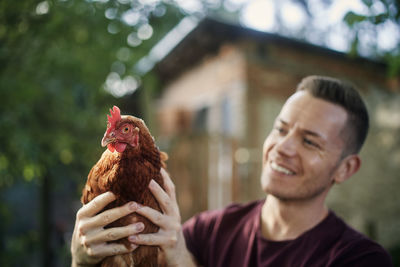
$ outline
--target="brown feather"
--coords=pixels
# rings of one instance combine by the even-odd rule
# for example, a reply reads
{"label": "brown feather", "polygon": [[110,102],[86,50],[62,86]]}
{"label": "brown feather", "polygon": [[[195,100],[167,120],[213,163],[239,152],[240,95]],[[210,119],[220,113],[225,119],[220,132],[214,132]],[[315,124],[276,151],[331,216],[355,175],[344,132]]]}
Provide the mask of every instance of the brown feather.
{"label": "brown feather", "polygon": [[[100,159],[93,167],[89,173],[86,185],[83,190],[81,201],[84,205],[89,202],[98,195],[111,190],[116,196],[116,200],[109,204],[105,209],[109,209],[114,207],[118,207],[130,201],[135,201],[145,206],[161,211],[158,203],[148,188],[149,182],[153,179],[163,187],[163,181],[160,171],[161,167],[166,168],[165,162],[168,158],[167,153],[159,151],[154,142],[154,138],[150,134],[143,121],[133,116],[122,116],[121,121],[133,123],[140,130],[139,137],[139,146],[135,148],[128,146],[123,153],[113,152],[107,150],[103,153]],[[104,267],[113,266],[157,266],[158,247],[146,246],[140,246],[131,253],[127,254],[108,257],[101,262],[100,266]],[[106,228],[124,226],[140,221],[144,223],[145,227],[142,233],[150,233],[158,231],[158,227],[147,219],[135,213],[133,213],[114,222],[106,226]],[[130,243],[126,238],[115,241],[123,244],[128,247]]]}

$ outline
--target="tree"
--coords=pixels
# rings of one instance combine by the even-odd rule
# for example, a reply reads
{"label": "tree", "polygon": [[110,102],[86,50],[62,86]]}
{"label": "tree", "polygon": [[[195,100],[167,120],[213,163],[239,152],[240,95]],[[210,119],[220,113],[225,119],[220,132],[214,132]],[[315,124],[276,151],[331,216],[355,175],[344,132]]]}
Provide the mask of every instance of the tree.
{"label": "tree", "polygon": [[[143,1],[104,1],[52,0],[47,1],[23,0],[19,1],[0,1],[0,129],[0,189],[1,193],[0,220],[2,239],[0,243],[0,266],[56,266],[62,256],[67,260],[69,249],[63,235],[71,226],[59,219],[71,214],[73,200],[78,198],[86,175],[103,150],[98,144],[105,128],[105,114],[108,108],[122,102],[104,91],[105,79],[109,73],[118,71],[120,76],[135,75],[131,66],[148,51],[182,16],[175,6],[158,1],[142,4]],[[139,37],[139,29],[144,26],[154,33]],[[137,37],[136,43],[126,41],[129,35]],[[68,222],[73,224],[73,217]]]}
{"label": "tree", "polygon": [[[400,41],[395,47],[388,49],[383,48],[379,45],[379,41],[377,37],[380,31],[385,27],[389,27],[393,28],[393,34],[397,35],[390,38],[400,39],[400,2],[396,0],[362,0],[368,11],[367,13],[358,13],[351,11],[348,12],[343,19],[354,33],[350,53],[356,55],[365,51],[367,55],[376,58],[385,60],[388,64],[388,73],[391,78],[400,75]],[[360,42],[360,37],[365,35],[374,36],[368,43],[364,43]]]}

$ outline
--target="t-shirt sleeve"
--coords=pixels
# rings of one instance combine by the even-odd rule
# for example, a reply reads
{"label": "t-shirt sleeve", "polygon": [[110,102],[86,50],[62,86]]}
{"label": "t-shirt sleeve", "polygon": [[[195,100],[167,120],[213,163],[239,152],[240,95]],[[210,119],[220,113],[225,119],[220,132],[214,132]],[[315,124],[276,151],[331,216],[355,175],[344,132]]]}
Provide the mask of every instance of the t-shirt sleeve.
{"label": "t-shirt sleeve", "polygon": [[183,232],[185,239],[186,245],[188,249],[192,254],[196,260],[200,265],[206,265],[206,261],[208,257],[210,242],[213,231],[218,215],[218,211],[208,211],[199,214],[193,217],[183,224]]}

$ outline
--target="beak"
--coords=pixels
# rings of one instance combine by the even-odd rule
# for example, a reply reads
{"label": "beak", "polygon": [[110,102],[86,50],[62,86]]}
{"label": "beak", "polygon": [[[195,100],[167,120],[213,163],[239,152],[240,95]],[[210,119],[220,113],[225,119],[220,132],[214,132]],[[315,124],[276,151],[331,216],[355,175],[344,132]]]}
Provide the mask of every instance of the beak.
{"label": "beak", "polygon": [[106,133],[103,138],[101,142],[102,147],[106,147],[107,145],[116,141],[115,135],[114,132],[110,132],[109,134]]}

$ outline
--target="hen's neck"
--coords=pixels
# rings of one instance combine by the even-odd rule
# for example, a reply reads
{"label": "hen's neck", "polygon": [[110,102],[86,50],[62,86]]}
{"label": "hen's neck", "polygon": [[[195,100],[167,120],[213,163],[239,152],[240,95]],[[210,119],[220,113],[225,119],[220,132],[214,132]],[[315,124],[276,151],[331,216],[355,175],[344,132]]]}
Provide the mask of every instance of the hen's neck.
{"label": "hen's neck", "polygon": [[161,167],[160,151],[154,146],[152,149],[146,149],[142,151],[142,155],[145,160],[149,161],[152,165],[158,169],[162,168]]}
{"label": "hen's neck", "polygon": [[143,161],[143,160],[147,161],[152,164],[155,168],[159,169],[161,168],[161,164],[160,153],[157,147],[153,146],[155,147],[150,148],[144,147],[140,147],[140,151],[136,151],[133,149],[128,149],[121,155],[121,159],[126,159],[133,160],[137,163]]}

